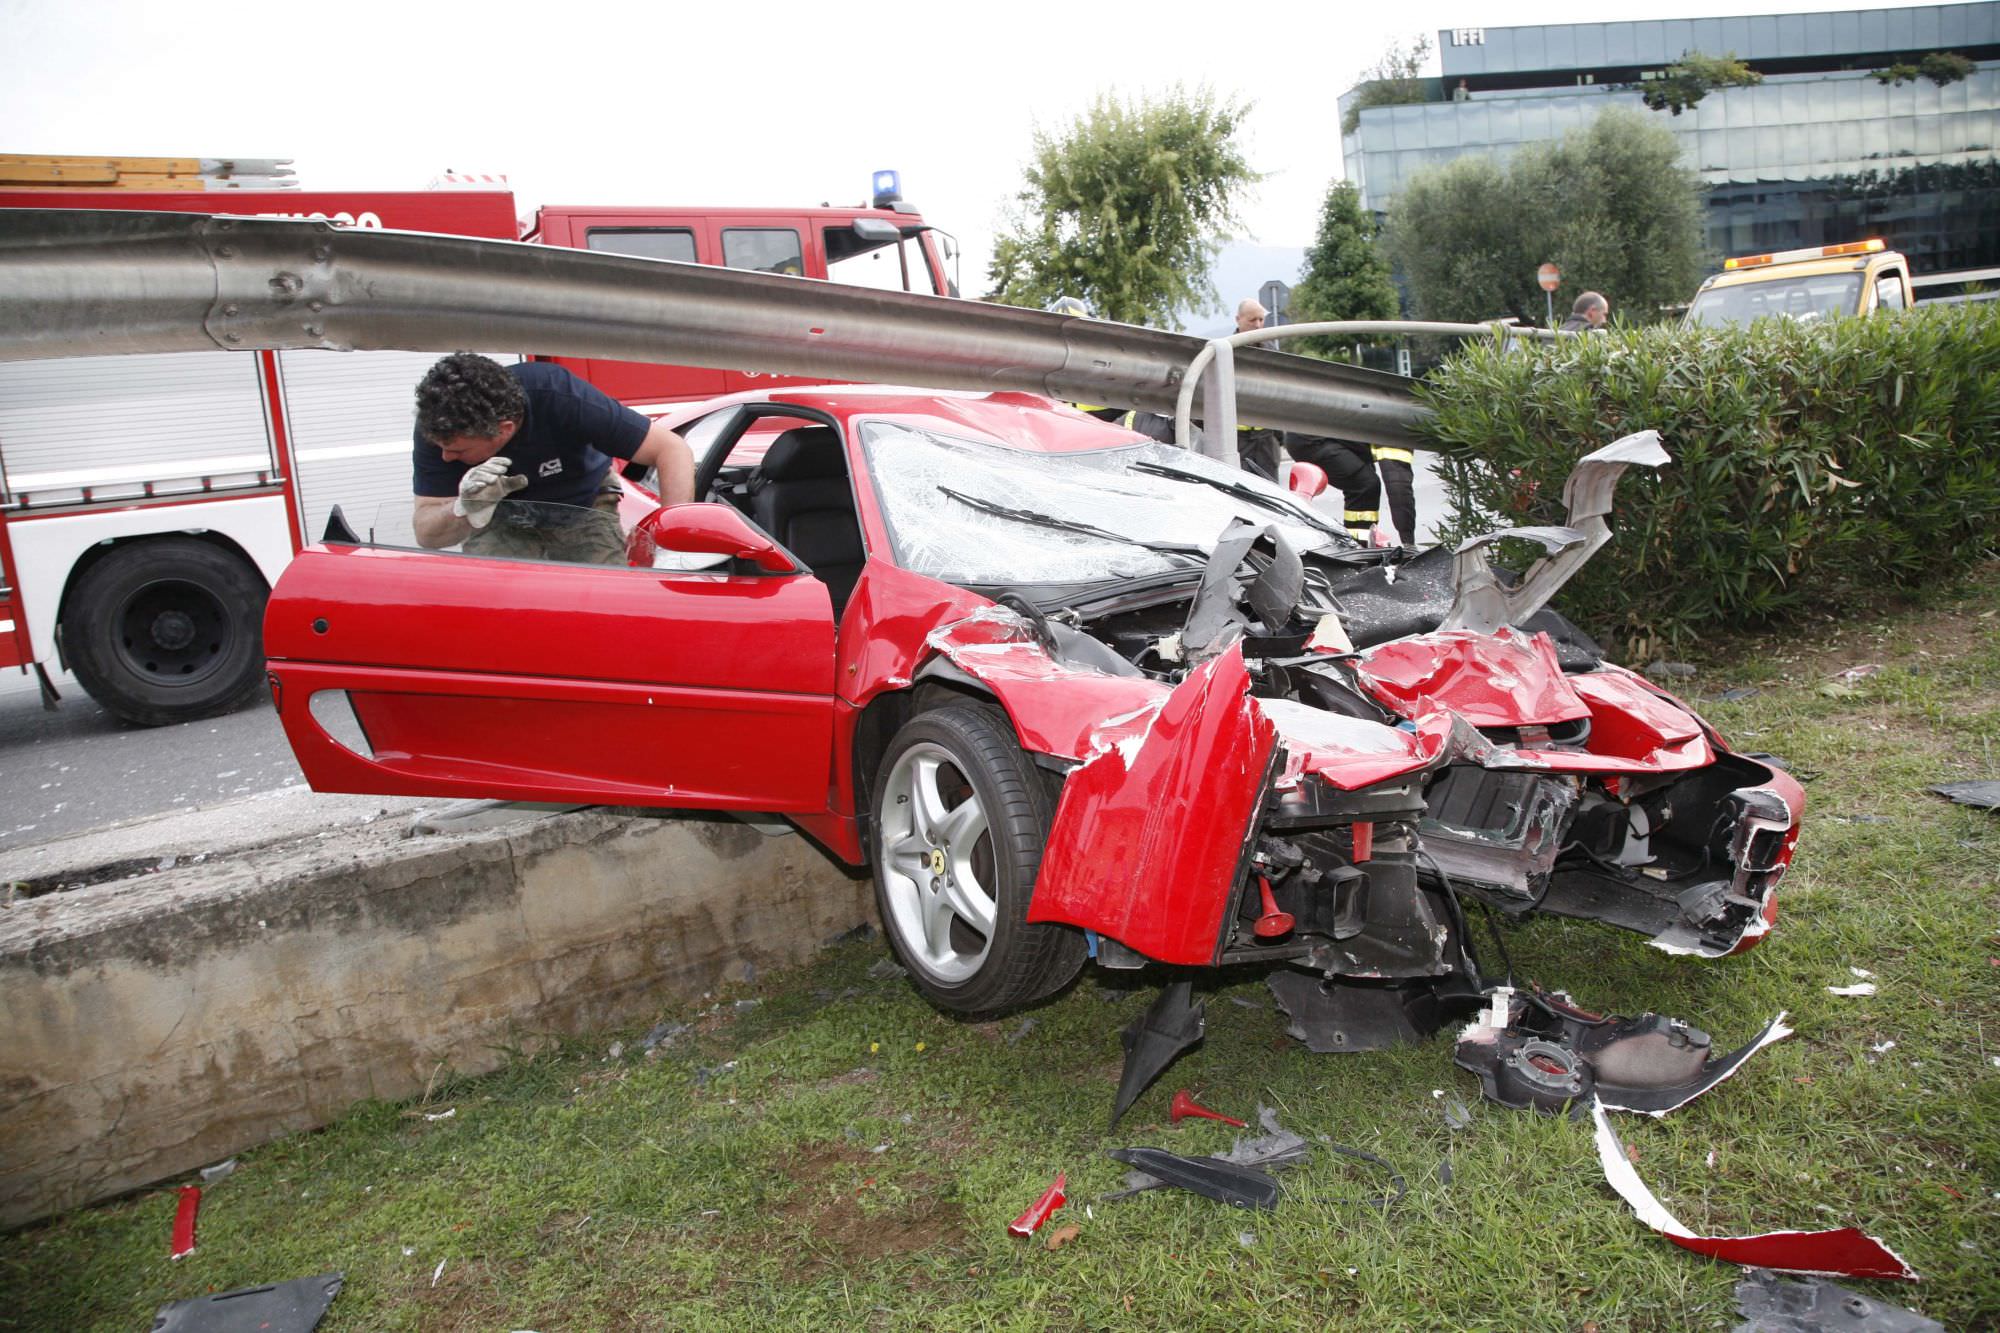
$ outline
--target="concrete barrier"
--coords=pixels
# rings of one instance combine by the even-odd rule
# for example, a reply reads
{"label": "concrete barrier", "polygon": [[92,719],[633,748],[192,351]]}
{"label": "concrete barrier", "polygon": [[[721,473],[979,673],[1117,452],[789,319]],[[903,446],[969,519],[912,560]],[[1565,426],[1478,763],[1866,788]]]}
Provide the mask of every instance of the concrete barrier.
{"label": "concrete barrier", "polygon": [[418,1096],[439,1065],[464,1073],[491,1070],[522,1040],[642,1022],[667,1003],[713,988],[739,959],[767,967],[792,963],[872,917],[872,889],[800,836],[771,837],[736,821],[630,817],[587,811],[447,836],[406,838],[396,819],[178,870],[15,902],[0,917],[0,1225],[15,1226],[207,1164],[274,1137],[324,1124],[358,1101]]}

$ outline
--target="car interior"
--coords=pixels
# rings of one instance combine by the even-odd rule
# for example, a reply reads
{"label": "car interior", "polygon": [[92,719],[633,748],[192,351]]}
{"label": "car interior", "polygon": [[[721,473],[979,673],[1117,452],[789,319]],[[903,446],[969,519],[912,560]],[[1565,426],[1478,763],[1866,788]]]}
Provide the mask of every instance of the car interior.
{"label": "car interior", "polygon": [[700,468],[696,479],[699,498],[731,503],[827,586],[836,619],[840,616],[864,565],[866,558],[845,451],[835,427],[794,417],[753,419],[734,443],[719,439],[713,447],[726,451],[703,495]]}

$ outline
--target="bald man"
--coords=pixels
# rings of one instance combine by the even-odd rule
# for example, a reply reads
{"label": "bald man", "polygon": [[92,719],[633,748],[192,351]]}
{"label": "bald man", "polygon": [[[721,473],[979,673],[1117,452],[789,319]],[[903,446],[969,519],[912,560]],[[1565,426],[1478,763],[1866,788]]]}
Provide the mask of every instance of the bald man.
{"label": "bald man", "polygon": [[[1237,445],[1240,463],[1243,468],[1275,482],[1279,482],[1280,436],[1278,431],[1239,425]],[[1269,312],[1255,298],[1245,298],[1238,306],[1236,312],[1236,331],[1240,333],[1263,329]]]}

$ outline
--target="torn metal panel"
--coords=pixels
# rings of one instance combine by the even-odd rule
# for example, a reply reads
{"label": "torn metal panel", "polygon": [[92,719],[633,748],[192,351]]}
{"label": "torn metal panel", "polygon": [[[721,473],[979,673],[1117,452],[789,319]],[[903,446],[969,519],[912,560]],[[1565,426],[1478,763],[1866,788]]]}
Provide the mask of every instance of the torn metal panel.
{"label": "torn metal panel", "polygon": [[1946,1333],[1945,1326],[1912,1311],[1886,1303],[1821,1278],[1802,1280],[1787,1279],[1766,1270],[1752,1270],[1737,1284],[1735,1295],[1739,1312],[1747,1318],[1732,1333]]}
{"label": "torn metal panel", "polygon": [[1434,760],[1416,733],[1364,719],[1345,716],[1289,699],[1257,698],[1253,705],[1276,726],[1284,751],[1284,763],[1275,785],[1279,791],[1293,790],[1306,775],[1321,778],[1343,790],[1352,791],[1423,769]]}
{"label": "torn metal panel", "polygon": [[1638,1176],[1601,1105],[1592,1104],[1598,1160],[1608,1182],[1644,1224],[1684,1248],[1727,1262],[1782,1271],[1826,1276],[1918,1280],[1918,1273],[1883,1243],[1853,1227],[1821,1231],[1778,1231],[1738,1237],[1704,1237],[1688,1229],[1654,1196]]}
{"label": "torn metal panel", "polygon": [[1135,745],[1170,697],[1166,686],[1142,677],[1117,675],[1074,662],[1057,660],[1026,618],[1002,606],[988,604],[932,630],[924,637],[927,649],[991,690],[1011,718],[1025,750],[1071,760],[1086,760],[1108,749]]}
{"label": "torn metal panel", "polygon": [[1404,717],[1415,718],[1445,709],[1459,714],[1475,727],[1512,728],[1555,725],[1590,718],[1590,709],[1566,678],[1549,635],[1503,628],[1491,635],[1459,630],[1414,636],[1360,652],[1356,675],[1375,696]]}
{"label": "torn metal panel", "polygon": [[[1628,435],[1584,457],[1571,472],[1563,488],[1568,520],[1564,526],[1508,529],[1467,540],[1456,549],[1454,567],[1456,595],[1440,626],[1442,630],[1464,629],[1492,633],[1536,615],[1611,536],[1606,518],[1618,480],[1629,466],[1659,467],[1670,462],[1657,431],[1647,430]],[[1508,537],[1538,542],[1548,552],[1509,587],[1489,565],[1487,548]]]}
{"label": "torn metal panel", "polygon": [[1543,893],[1565,839],[1570,816],[1579,796],[1575,778],[1546,778],[1520,772],[1493,772],[1467,765],[1453,765],[1442,770],[1429,786],[1427,813],[1418,825],[1425,852],[1437,868],[1457,883],[1469,883],[1530,904]]}
{"label": "torn metal panel", "polygon": [[1238,882],[1253,819],[1263,800],[1273,766],[1277,731],[1248,696],[1249,678],[1239,644],[1192,670],[1141,730],[1122,724],[1111,737],[1094,738],[1089,756],[1068,776],[1057,808],[1028,914],[1030,922],[1057,921],[1097,931],[1150,958],[1163,962],[1207,965],[1217,957],[1225,913]]}

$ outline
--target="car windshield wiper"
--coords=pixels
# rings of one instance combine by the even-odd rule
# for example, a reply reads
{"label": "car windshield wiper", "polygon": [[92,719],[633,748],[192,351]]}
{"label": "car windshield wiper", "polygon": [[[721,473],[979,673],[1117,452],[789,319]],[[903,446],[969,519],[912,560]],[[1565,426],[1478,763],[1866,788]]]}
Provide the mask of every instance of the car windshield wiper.
{"label": "car windshield wiper", "polygon": [[1208,553],[1198,546],[1180,543],[1150,542],[1116,533],[1090,525],[1029,510],[1014,508],[939,485],[938,492],[978,510],[1038,526],[1077,533],[1162,554],[1181,556],[1205,564]]}
{"label": "car windshield wiper", "polygon": [[1333,535],[1346,535],[1305,506],[1271,497],[1244,483],[1228,481],[1154,462],[1134,462],[1130,470],[1206,485],[1271,512],[1279,513],[1296,522],[1307,523]]}

